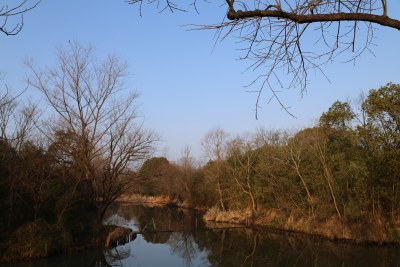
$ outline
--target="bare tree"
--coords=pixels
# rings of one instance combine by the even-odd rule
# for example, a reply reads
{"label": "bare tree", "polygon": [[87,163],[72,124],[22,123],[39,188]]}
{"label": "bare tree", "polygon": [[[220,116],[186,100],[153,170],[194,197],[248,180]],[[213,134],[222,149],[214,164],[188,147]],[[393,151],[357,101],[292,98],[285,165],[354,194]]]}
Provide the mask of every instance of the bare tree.
{"label": "bare tree", "polygon": [[222,176],[222,162],[225,158],[226,150],[226,144],[228,135],[222,128],[216,128],[206,133],[201,142],[201,145],[206,155],[210,161],[215,161],[217,169],[216,177],[217,183],[217,192],[219,197],[219,201],[222,211],[226,209],[224,204],[221,181],[222,179],[221,174]]}
{"label": "bare tree", "polygon": [[[323,73],[323,67],[341,56],[341,60],[347,62],[356,60],[362,53],[369,51],[374,37],[374,25],[388,27],[400,30],[400,18],[390,17],[394,12],[388,8],[388,2],[394,4],[395,0],[265,0],[245,1],[225,0],[222,7],[226,13],[226,19],[213,25],[200,25],[200,29],[212,29],[217,30],[217,36],[223,40],[228,36],[233,36],[239,39],[240,50],[244,52],[240,59],[248,59],[252,61],[249,69],[254,70],[259,68],[260,72],[249,85],[255,85],[257,89],[253,90],[257,95],[256,107],[258,111],[263,89],[268,88],[270,92],[268,99],[275,99],[289,112],[278,96],[281,90],[289,88],[300,88],[301,93],[305,92],[309,79],[309,74],[311,70]],[[172,11],[187,10],[192,6],[198,12],[197,5],[204,2],[212,8],[217,8],[209,1],[201,1],[193,0],[183,4],[173,0],[129,0],[128,3],[139,4],[141,9],[144,3],[156,4],[162,10]]]}
{"label": "bare tree", "polygon": [[294,171],[300,180],[303,187],[307,195],[308,202],[310,207],[311,215],[314,216],[314,201],[310,191],[308,183],[306,178],[302,171],[303,167],[302,164],[304,160],[305,154],[307,148],[306,139],[300,137],[295,138],[291,138],[284,150],[283,156],[282,158],[276,157],[276,161],[277,160],[289,167]]}
{"label": "bare tree", "polygon": [[270,145],[275,146],[282,146],[287,145],[287,141],[289,138],[289,134],[287,131],[270,129],[266,129],[262,127],[258,128],[254,134],[253,141],[256,148],[260,148],[264,146]]}
{"label": "bare tree", "polygon": [[[1,32],[9,36],[12,35],[17,35],[22,29],[24,25],[24,14],[30,11],[36,7],[42,0],[21,0],[15,1],[5,0],[0,9],[0,32]],[[10,22],[10,17],[12,26],[9,26]]]}
{"label": "bare tree", "polygon": [[237,137],[229,142],[229,157],[233,160],[233,165],[230,172],[233,179],[244,194],[249,197],[251,203],[252,213],[253,217],[257,214],[258,210],[258,205],[255,194],[255,190],[254,190],[256,186],[254,181],[256,178],[255,170],[255,166],[257,159],[256,153],[252,146],[253,140],[248,140],[244,137]]}
{"label": "bare tree", "polygon": [[[70,158],[78,171],[76,175],[77,183],[91,183],[95,195],[95,199],[99,205],[99,216],[103,216],[108,206],[131,186],[134,181],[134,164],[149,157],[152,151],[156,138],[155,134],[143,128],[143,120],[138,114],[136,108],[136,101],[139,95],[135,92],[130,94],[124,94],[126,69],[127,65],[114,56],[108,56],[105,60],[101,61],[96,58],[92,47],[86,46],[73,42],[67,49],[59,49],[57,56],[57,65],[53,68],[42,70],[37,69],[31,62],[26,63],[33,74],[28,84],[41,91],[52,109],[57,115],[45,133],[54,145],[56,144],[63,154]],[[62,134],[64,142],[55,139]]]}
{"label": "bare tree", "polygon": [[328,141],[327,135],[324,131],[324,129],[319,128],[315,128],[315,132],[312,137],[311,144],[311,148],[316,157],[320,161],[323,171],[324,176],[328,187],[330,195],[332,199],[333,205],[336,211],[337,216],[342,221],[343,217],[339,209],[339,205],[337,199],[335,191],[335,182],[334,175],[332,169],[332,165],[330,161],[327,149],[327,145]]}
{"label": "bare tree", "polygon": [[194,178],[193,176],[195,169],[195,161],[191,153],[191,149],[190,146],[184,146],[181,153],[181,157],[178,162],[178,164],[180,171],[180,185],[184,194],[184,197],[188,199],[194,195],[193,193],[195,190]]}
{"label": "bare tree", "polygon": [[10,139],[8,129],[10,128],[10,124],[12,120],[12,117],[14,113],[17,106],[15,99],[13,99],[8,95],[7,91],[2,97],[0,100],[0,139],[2,140],[6,140],[6,141]]}
{"label": "bare tree", "polygon": [[35,125],[39,118],[39,109],[37,105],[31,102],[21,104],[18,100],[19,95],[13,96],[7,92],[0,98],[0,139],[8,143],[11,147],[17,151],[20,151],[23,145],[28,139],[30,135],[34,132]]}

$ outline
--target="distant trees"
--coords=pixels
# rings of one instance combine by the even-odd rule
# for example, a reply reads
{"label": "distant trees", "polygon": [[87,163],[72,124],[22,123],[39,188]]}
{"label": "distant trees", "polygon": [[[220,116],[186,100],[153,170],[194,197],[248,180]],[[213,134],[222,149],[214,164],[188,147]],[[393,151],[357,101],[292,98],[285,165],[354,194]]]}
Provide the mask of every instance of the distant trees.
{"label": "distant trees", "polygon": [[150,196],[158,196],[163,195],[168,196],[172,199],[174,194],[177,188],[176,184],[177,174],[178,172],[174,165],[169,162],[165,157],[154,157],[145,161],[141,167],[138,174],[141,179],[140,184],[142,185],[133,192],[139,193]]}
{"label": "distant trees", "polygon": [[214,196],[210,196],[214,189],[209,187],[211,185],[206,182],[203,171],[200,167],[195,164],[193,159],[190,154],[190,147],[185,147],[181,158],[176,162],[170,162],[164,157],[154,157],[145,161],[139,171],[138,174],[141,180],[141,187],[137,188],[134,192],[148,196],[164,196],[168,197],[171,204],[187,206],[206,207],[214,205]]}

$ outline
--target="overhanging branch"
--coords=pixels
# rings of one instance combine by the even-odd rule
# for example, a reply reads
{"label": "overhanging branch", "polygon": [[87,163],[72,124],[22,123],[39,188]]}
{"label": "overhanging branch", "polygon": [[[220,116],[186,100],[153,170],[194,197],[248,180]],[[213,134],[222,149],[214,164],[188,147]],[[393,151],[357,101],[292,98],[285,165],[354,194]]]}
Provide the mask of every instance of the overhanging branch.
{"label": "overhanging branch", "polygon": [[249,11],[235,10],[230,9],[227,15],[228,19],[233,20],[238,20],[251,19],[259,17],[266,18],[270,18],[285,19],[290,20],[299,24],[312,23],[318,22],[347,21],[362,21],[374,23],[384,26],[390,27],[395,29],[400,30],[400,21],[393,19],[389,17],[385,16],[363,13],[341,13],[319,14],[297,14],[284,11],[276,10],[261,10],[257,9]]}

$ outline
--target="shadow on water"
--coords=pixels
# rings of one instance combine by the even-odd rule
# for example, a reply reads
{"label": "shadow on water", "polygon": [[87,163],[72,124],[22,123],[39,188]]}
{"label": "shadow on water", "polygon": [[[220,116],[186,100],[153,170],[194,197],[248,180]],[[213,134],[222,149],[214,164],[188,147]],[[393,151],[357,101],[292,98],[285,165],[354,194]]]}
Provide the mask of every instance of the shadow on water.
{"label": "shadow on water", "polygon": [[109,210],[108,219],[104,222],[129,227],[140,233],[135,240],[122,246],[103,251],[88,251],[55,257],[30,264],[17,266],[45,267],[52,266],[185,266],[301,266],[396,266],[400,267],[400,247],[381,247],[372,246],[366,247],[332,242],[299,236],[293,234],[275,233],[265,229],[233,228],[229,225],[213,224],[205,224],[201,218],[202,214],[193,210],[159,207],[149,207],[138,205],[115,205]]}
{"label": "shadow on water", "polygon": [[89,266],[98,267],[113,266],[108,264],[106,260],[105,256],[101,250],[88,250],[86,251],[74,252],[67,255],[60,255],[54,256],[39,260],[31,262],[21,262],[6,264],[3,266],[8,267],[15,267],[69,267],[74,266],[78,267],[82,266]]}

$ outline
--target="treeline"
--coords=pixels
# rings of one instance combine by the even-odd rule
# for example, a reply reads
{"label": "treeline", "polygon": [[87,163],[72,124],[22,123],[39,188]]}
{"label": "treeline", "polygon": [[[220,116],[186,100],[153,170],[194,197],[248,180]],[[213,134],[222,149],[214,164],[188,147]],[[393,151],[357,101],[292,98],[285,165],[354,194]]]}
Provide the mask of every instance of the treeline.
{"label": "treeline", "polygon": [[100,240],[103,231],[102,220],[109,206],[122,194],[135,185],[139,177],[135,170],[142,160],[147,159],[153,150],[153,146],[157,139],[155,134],[144,128],[142,120],[137,111],[137,93],[124,94],[126,64],[117,58],[110,56],[103,60],[96,58],[92,47],[71,43],[68,48],[58,50],[57,62],[53,68],[40,69],[32,63],[27,64],[31,72],[28,86],[39,91],[48,105],[48,110],[33,103],[24,103],[21,95],[13,95],[8,89],[0,93],[0,260],[27,259],[46,256],[52,253],[92,245]]}
{"label": "treeline", "polygon": [[206,134],[202,141],[203,150],[209,158],[207,164],[199,167],[187,164],[188,160],[171,164],[166,158],[153,158],[144,163],[140,171],[143,177],[147,177],[148,183],[144,184],[141,193],[153,195],[168,195],[173,199],[179,198],[189,206],[212,208],[209,213],[211,219],[215,219],[225,211],[240,210],[244,220],[250,219],[259,223],[277,227],[316,233],[339,238],[361,239],[380,242],[400,240],[399,226],[400,222],[400,85],[388,84],[378,89],[371,90],[367,96],[362,96],[355,104],[337,101],[325,112],[320,116],[318,125],[297,132],[260,130],[256,133],[231,138],[223,129],[215,129]]}

